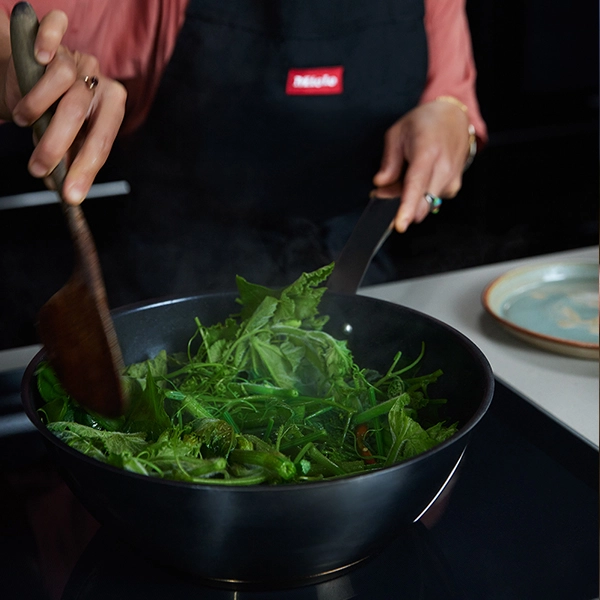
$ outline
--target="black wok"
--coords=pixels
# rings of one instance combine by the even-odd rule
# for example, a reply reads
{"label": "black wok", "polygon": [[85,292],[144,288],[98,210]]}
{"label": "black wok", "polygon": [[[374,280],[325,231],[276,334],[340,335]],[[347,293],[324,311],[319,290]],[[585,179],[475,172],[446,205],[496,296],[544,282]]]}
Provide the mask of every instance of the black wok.
{"label": "black wok", "polygon": [[[462,457],[470,435],[491,404],[494,382],[491,368],[479,349],[456,330],[430,317],[407,308],[371,298],[328,293],[322,301],[321,312],[332,316],[327,330],[337,337],[346,337],[359,365],[385,370],[398,350],[414,358],[426,342],[423,373],[442,368],[444,374],[431,390],[438,397],[448,397],[447,420],[460,422],[459,432],[444,443],[406,462],[378,471],[330,481],[278,486],[228,487],[180,483],[133,474],[93,460],[68,447],[47,430],[35,410],[40,404],[34,377],[35,366],[44,358],[43,350],[30,362],[23,380],[22,395],[26,413],[44,437],[50,452],[63,470],[64,477],[74,493],[95,518],[156,561],[214,580],[291,584],[338,571],[373,554],[402,533],[403,528],[418,518],[444,487]],[[236,294],[215,294],[137,305],[112,312],[126,363],[142,361],[166,347],[167,351],[184,350],[194,327],[194,316],[206,324],[222,320],[240,307],[234,301]]]}

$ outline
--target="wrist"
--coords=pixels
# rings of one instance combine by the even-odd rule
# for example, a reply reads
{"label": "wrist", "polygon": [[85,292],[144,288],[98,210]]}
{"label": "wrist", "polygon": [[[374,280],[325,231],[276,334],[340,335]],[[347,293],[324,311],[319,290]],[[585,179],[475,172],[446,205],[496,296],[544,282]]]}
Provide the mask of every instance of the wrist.
{"label": "wrist", "polygon": [[472,163],[477,153],[477,139],[474,125],[470,122],[468,108],[465,104],[455,97],[450,95],[443,95],[435,98],[435,101],[442,102],[446,102],[452,104],[461,110],[467,117],[469,119],[467,131],[468,135],[468,152],[463,169],[464,173]]}

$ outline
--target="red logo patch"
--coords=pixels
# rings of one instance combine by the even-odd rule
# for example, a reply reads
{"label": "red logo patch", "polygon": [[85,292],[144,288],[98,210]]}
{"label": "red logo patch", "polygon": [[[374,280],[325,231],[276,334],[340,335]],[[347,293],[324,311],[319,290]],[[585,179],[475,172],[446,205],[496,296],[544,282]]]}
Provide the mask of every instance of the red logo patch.
{"label": "red logo patch", "polygon": [[288,73],[286,85],[286,95],[330,95],[341,94],[343,91],[343,66],[334,66],[332,67],[326,67],[299,69],[290,69]]}

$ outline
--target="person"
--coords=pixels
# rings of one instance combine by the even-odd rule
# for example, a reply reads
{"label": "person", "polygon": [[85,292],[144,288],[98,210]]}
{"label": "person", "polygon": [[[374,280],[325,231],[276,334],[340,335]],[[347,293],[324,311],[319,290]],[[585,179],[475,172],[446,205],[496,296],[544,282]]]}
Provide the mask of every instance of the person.
{"label": "person", "polygon": [[[301,273],[332,261],[347,238],[371,191],[403,197],[394,225],[398,233],[425,219],[434,203],[457,195],[467,161],[488,136],[475,94],[475,70],[464,0],[335,0],[325,3],[314,0],[262,0],[258,2],[203,0],[93,0],[31,0],[41,22],[36,41],[36,60],[48,67],[40,83],[23,99],[18,92],[10,56],[8,23],[14,0],[0,0],[0,117],[26,127],[56,103],[52,124],[34,149],[28,166],[32,175],[45,178],[65,154],[70,166],[62,193],[68,202],[81,203],[110,152],[117,155],[132,189],[115,236],[115,253],[131,266],[121,273],[119,302],[232,287],[236,273],[264,285],[284,285]],[[394,264],[384,256],[371,267],[369,284],[394,278]]]}

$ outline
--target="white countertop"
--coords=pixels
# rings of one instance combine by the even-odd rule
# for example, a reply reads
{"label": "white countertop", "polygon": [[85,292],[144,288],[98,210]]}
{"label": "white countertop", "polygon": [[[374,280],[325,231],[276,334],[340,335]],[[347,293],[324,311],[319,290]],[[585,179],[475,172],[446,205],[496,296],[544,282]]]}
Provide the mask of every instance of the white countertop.
{"label": "white countertop", "polygon": [[484,309],[481,300],[483,290],[495,278],[516,267],[545,263],[569,261],[598,262],[598,247],[593,247],[483,266],[375,286],[360,288],[359,294],[389,301],[409,307],[434,317],[457,329],[475,343],[488,359],[497,378],[560,421],[566,426],[597,447],[599,439],[599,361],[560,355],[536,347],[512,335],[499,325]]}
{"label": "white countertop", "polygon": [[[521,266],[561,261],[598,261],[598,248],[593,247],[483,266],[363,288],[358,293],[403,305],[430,315],[454,327],[474,342],[487,357],[497,378],[560,421],[596,447],[599,441],[599,364],[597,360],[588,360],[555,354],[528,344],[507,332],[486,313],[481,302],[481,295],[487,284],[510,269]],[[40,347],[29,346],[0,352],[0,372],[25,367]]]}

